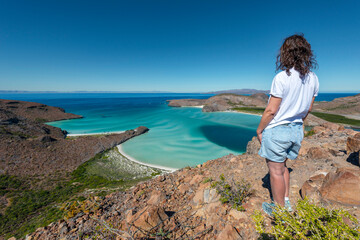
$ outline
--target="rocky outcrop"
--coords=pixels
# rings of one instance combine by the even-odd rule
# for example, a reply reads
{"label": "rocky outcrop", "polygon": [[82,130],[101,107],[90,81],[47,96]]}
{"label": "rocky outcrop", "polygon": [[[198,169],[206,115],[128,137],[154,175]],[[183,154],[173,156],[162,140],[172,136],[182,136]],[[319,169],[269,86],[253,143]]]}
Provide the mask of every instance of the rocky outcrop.
{"label": "rocky outcrop", "polygon": [[[142,182],[125,192],[114,192],[98,202],[99,209],[90,209],[88,213],[80,213],[76,216],[65,221],[68,231],[66,235],[68,239],[75,237],[80,233],[93,237],[100,236],[104,239],[117,236],[113,233],[106,233],[98,231],[111,225],[123,238],[131,236],[135,239],[146,239],[150,236],[165,234],[172,239],[186,236],[201,239],[258,239],[251,216],[254,210],[260,210],[262,201],[270,201],[269,190],[269,178],[266,162],[256,154],[260,145],[255,137],[249,142],[246,154],[236,156],[228,155],[218,159],[208,161],[195,167],[189,167]],[[300,156],[294,161],[286,161],[291,174],[290,191],[290,198],[293,205],[299,198],[307,196],[310,200],[345,208],[354,216],[360,220],[360,207],[354,207],[359,205],[360,182],[359,167],[348,161],[347,139],[356,135],[356,131],[345,129],[338,125],[324,124],[315,128],[315,134],[304,138]],[[245,212],[234,210],[230,205],[221,203],[219,194],[211,186],[212,181],[218,180],[221,173],[228,180],[240,181],[244,179],[252,184],[252,194],[243,205]],[[46,239],[61,237],[61,229],[65,227],[64,221],[59,221],[37,231],[30,236]],[[327,155],[315,154],[319,149],[323,150]]]}

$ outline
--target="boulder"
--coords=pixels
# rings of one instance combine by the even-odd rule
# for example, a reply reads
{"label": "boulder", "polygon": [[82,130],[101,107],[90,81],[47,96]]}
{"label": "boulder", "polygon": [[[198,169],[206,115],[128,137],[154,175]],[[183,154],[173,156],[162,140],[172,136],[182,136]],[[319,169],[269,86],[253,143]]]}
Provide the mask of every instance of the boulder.
{"label": "boulder", "polygon": [[168,217],[165,212],[164,209],[159,207],[150,205],[144,209],[138,212],[130,218],[130,223],[132,223],[138,228],[148,231],[159,224],[167,219]]}
{"label": "boulder", "polygon": [[325,159],[329,157],[330,155],[328,151],[320,147],[312,147],[308,150],[308,154],[307,152],[309,158],[314,159]]}
{"label": "boulder", "polygon": [[355,134],[353,137],[348,137],[347,140],[347,145],[346,143],[347,150],[350,154],[352,152],[356,152],[360,151],[360,133]]}
{"label": "boulder", "polygon": [[216,239],[221,240],[230,240],[243,239],[239,234],[235,228],[229,224],[227,224],[224,229],[220,232]]}
{"label": "boulder", "polygon": [[324,178],[323,183],[319,191],[323,199],[347,205],[360,206],[360,170],[356,170],[347,168],[339,168],[335,173],[331,172]]}
{"label": "boulder", "polygon": [[322,201],[320,191],[319,193],[319,188],[320,188],[323,182],[323,181],[327,174],[327,172],[320,172],[316,173],[307,180],[303,185],[300,191],[300,194],[303,199],[306,197],[310,200],[316,203],[320,203]]}
{"label": "boulder", "polygon": [[257,154],[260,149],[260,143],[257,138],[258,137],[253,137],[251,141],[248,142],[246,149],[246,153],[249,154]]}
{"label": "boulder", "polygon": [[358,164],[356,165],[360,166],[360,133],[358,133],[351,137],[349,137],[347,138],[346,149],[347,149],[347,153],[351,154],[352,153],[356,153],[358,154],[353,156],[355,164]]}

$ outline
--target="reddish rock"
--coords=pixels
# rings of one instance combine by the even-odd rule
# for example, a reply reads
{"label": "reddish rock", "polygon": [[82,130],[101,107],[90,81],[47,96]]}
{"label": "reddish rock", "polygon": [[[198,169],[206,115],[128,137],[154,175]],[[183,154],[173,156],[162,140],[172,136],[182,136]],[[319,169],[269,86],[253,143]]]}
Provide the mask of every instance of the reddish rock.
{"label": "reddish rock", "polygon": [[325,127],[321,126],[316,126],[311,129],[311,130],[315,132],[317,134],[325,131],[326,130]]}
{"label": "reddish rock", "polygon": [[229,224],[227,224],[224,229],[220,232],[216,239],[221,240],[232,240],[243,239],[239,234],[235,228],[231,225]]}
{"label": "reddish rock", "polygon": [[360,206],[360,170],[357,170],[345,168],[341,168],[334,173],[330,173],[324,178],[322,186],[319,190],[323,199],[333,201],[335,202],[349,205]]}
{"label": "reddish rock", "polygon": [[329,122],[327,122],[322,124],[321,125],[321,126],[327,129],[329,129],[333,131],[340,131],[338,130],[343,129],[341,125]]}
{"label": "reddish rock", "polygon": [[163,208],[158,207],[154,206],[149,206],[144,209],[133,215],[130,222],[134,224],[136,227],[147,231],[151,229],[162,222],[166,220],[168,217],[165,212]]}
{"label": "reddish rock", "polygon": [[190,182],[190,185],[198,184],[202,182],[203,176],[201,175],[196,175],[193,177],[192,178]]}
{"label": "reddish rock", "polygon": [[308,150],[308,154],[307,152],[309,158],[314,159],[325,159],[329,157],[329,152],[324,149],[320,147],[312,147]]}
{"label": "reddish rock", "polygon": [[325,171],[324,173],[320,173],[313,176],[308,180],[304,183],[300,191],[300,194],[303,199],[306,197],[312,201],[313,201],[316,203],[318,203],[322,201],[321,195],[319,191],[319,189],[321,186],[325,177],[326,177],[327,173]]}
{"label": "reddish rock", "polygon": [[155,190],[150,193],[150,197],[148,201],[147,200],[147,204],[152,205],[157,205],[162,201],[164,200],[166,196],[164,192],[157,190]]}
{"label": "reddish rock", "polygon": [[358,133],[352,137],[348,137],[347,140],[347,142],[346,147],[348,152],[356,152],[360,151],[360,133]]}

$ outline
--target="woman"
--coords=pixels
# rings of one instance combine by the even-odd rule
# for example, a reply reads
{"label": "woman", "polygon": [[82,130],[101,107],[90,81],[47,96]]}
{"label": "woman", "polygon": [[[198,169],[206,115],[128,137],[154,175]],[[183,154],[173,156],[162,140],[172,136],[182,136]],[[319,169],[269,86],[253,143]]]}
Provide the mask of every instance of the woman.
{"label": "woman", "polygon": [[310,45],[303,35],[294,35],[285,39],[277,57],[277,70],[282,70],[273,80],[270,92],[270,98],[259,125],[257,131],[258,138],[261,144],[259,155],[265,158],[269,169],[272,196],[275,203],[263,203],[263,210],[271,216],[276,203],[287,208],[292,211],[289,199],[289,190],[290,176],[286,164],[287,159],[296,159],[300,148],[303,137],[303,122],[311,110],[314,100],[318,93],[319,87],[318,77],[311,70],[316,67],[316,62]]}

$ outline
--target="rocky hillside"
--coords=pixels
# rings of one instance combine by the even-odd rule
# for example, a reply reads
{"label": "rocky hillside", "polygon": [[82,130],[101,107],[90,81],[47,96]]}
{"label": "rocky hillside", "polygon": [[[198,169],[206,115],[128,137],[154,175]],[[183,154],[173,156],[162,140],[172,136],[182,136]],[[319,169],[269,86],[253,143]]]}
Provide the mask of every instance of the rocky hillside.
{"label": "rocky hillside", "polygon": [[337,114],[360,120],[360,94],[356,94],[358,95],[347,97],[333,99],[335,100],[328,102],[316,102],[314,105],[314,111],[317,111],[326,113]]}
{"label": "rocky hillside", "polygon": [[66,113],[64,109],[57,107],[45,105],[40,103],[10,100],[0,99],[0,109],[9,111],[18,116],[30,120],[40,122],[48,122],[62,120],[71,119],[82,118],[82,116],[70,113]]}
{"label": "rocky hillside", "polygon": [[211,112],[232,110],[233,108],[242,107],[256,107],[265,108],[267,103],[268,96],[264,93],[258,93],[248,96],[243,95],[231,94],[225,93],[227,94],[221,94],[211,97],[208,99],[188,99],[170,100],[168,105],[173,107],[192,106],[203,106],[203,112]]}
{"label": "rocky hillside", "polygon": [[38,103],[6,100],[0,100],[0,174],[6,174],[19,176],[40,175],[46,175],[59,174],[73,170],[82,163],[88,160],[98,153],[115,146],[133,137],[148,131],[147,127],[140,127],[134,130],[130,130],[123,133],[104,136],[89,136],[78,138],[65,138],[67,133],[58,128],[47,125],[42,122],[47,121],[53,121],[65,119],[81,118],[81,116],[69,113],[65,113],[63,109]]}
{"label": "rocky hillside", "polygon": [[[103,198],[94,198],[85,200],[75,207],[71,208],[69,217],[38,229],[26,239],[76,239],[80,236],[84,239],[197,239],[258,239],[251,216],[255,210],[260,210],[262,201],[270,201],[269,192],[269,176],[265,161],[257,155],[259,144],[255,138],[248,143],[246,154],[236,156],[230,155],[210,161],[192,168],[188,167],[140,183],[125,192],[115,192]],[[327,123],[316,127],[304,137],[302,149],[297,160],[288,162],[291,176],[290,196],[292,204],[302,197],[307,196],[312,200],[332,207],[340,207],[347,210],[358,219],[360,219],[360,170],[359,165],[360,133],[348,129],[336,124]],[[244,180],[251,184],[251,194],[243,205],[244,211],[238,211],[228,204],[223,204],[217,191],[212,187],[212,183],[218,180],[221,173],[228,182]],[[267,218],[266,223],[271,226],[271,221]]]}

